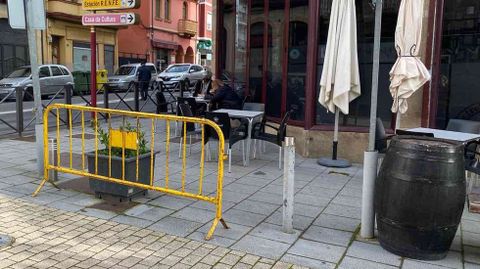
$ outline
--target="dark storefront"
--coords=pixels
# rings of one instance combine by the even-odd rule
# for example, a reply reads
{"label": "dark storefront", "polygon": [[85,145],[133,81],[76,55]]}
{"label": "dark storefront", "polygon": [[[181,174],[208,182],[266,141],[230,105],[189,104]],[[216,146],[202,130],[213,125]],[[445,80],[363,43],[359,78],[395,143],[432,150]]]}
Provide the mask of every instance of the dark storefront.
{"label": "dark storefront", "polygon": [[[335,117],[318,104],[319,83],[323,65],[330,15],[331,0],[219,0],[219,10],[217,40],[219,47],[217,51],[217,72],[227,71],[234,74],[236,82],[244,84],[252,101],[266,103],[266,114],[273,120],[278,119],[288,110],[293,111],[291,124],[311,129],[329,129],[333,123]],[[358,48],[362,88],[362,96],[351,104],[350,115],[342,116],[341,125],[353,130],[366,130],[369,115],[374,23],[374,12],[370,0],[357,0]],[[379,115],[387,126],[391,126],[392,116],[390,109],[392,102],[388,89],[389,83],[388,73],[396,60],[396,53],[394,47],[394,32],[400,0],[386,0],[384,4],[380,73],[379,104]]]}
{"label": "dark storefront", "polygon": [[14,30],[9,26],[8,19],[0,19],[0,62],[2,63],[0,66],[0,77],[5,77],[10,73],[17,67],[25,65],[29,63],[27,40],[26,32],[22,30]]}

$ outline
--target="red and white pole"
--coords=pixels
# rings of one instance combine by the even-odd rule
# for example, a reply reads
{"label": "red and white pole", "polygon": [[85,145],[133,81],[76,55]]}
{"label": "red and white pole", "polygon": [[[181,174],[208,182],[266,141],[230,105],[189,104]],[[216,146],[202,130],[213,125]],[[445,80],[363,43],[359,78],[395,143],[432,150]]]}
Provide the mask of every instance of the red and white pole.
{"label": "red and white pole", "polygon": [[91,97],[91,104],[92,108],[97,106],[96,93],[97,92],[96,85],[97,84],[96,79],[96,68],[97,70],[96,61],[97,56],[96,54],[97,50],[96,49],[96,34],[95,27],[93,26],[91,27],[90,38],[91,59],[91,77],[90,81],[91,81],[90,85]]}

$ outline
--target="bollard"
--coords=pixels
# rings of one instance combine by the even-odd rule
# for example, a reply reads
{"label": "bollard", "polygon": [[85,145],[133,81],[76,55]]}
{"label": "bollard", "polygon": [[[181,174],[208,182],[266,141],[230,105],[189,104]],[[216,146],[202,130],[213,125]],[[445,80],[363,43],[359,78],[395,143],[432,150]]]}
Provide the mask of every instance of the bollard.
{"label": "bollard", "polygon": [[22,135],[24,128],[23,120],[24,122],[23,113],[23,89],[19,87],[18,87],[14,90],[16,90],[16,117],[17,131],[20,137]]}
{"label": "bollard", "polygon": [[[57,143],[56,139],[49,139],[49,164],[56,166],[58,165],[57,144]],[[57,170],[49,169],[49,180],[54,182],[58,180],[58,172]]]}
{"label": "bollard", "polygon": [[[73,88],[72,85],[67,85],[63,87],[65,92],[64,91],[65,104],[70,105],[72,104],[72,92]],[[69,117],[70,115],[68,110],[65,111],[65,116],[67,127],[70,127],[70,119]]]}
{"label": "bollard", "polygon": [[134,108],[137,113],[139,110],[139,87],[138,83],[135,83],[134,86],[134,106],[135,104]]}
{"label": "bollard", "polygon": [[286,137],[283,144],[284,160],[283,190],[283,224],[282,228],[285,233],[294,234],[293,225],[294,201],[294,178],[295,156],[295,145],[293,137]]}
{"label": "bollard", "polygon": [[105,84],[103,87],[104,103],[104,108],[109,108],[109,93],[108,88]]}

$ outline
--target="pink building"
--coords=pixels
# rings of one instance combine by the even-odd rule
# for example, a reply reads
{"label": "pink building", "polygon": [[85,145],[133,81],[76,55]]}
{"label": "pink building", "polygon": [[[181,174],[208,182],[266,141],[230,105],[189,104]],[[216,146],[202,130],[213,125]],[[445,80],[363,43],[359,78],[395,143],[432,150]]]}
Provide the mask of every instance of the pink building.
{"label": "pink building", "polygon": [[206,66],[210,66],[212,58],[212,48],[213,26],[213,19],[212,4],[212,0],[198,0],[198,16],[199,20],[198,29],[198,44],[197,46],[199,58],[199,63]]}
{"label": "pink building", "polygon": [[128,63],[137,62],[142,59],[152,62],[162,69],[173,63],[193,63],[197,62],[196,51],[198,27],[198,4],[196,0],[146,0],[141,2],[141,7],[134,12],[140,15],[141,21],[138,25],[131,26],[118,32],[119,60],[119,65]]}

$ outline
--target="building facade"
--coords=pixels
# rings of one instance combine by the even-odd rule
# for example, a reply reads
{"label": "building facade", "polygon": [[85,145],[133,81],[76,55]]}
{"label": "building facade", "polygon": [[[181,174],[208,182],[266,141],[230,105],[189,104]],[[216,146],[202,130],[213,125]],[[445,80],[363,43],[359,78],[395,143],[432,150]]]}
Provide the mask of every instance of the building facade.
{"label": "building facade", "polygon": [[195,63],[197,58],[196,53],[196,39],[198,28],[198,8],[196,0],[149,0],[141,2],[141,7],[134,12],[140,14],[141,20],[140,24],[129,27],[119,31],[119,58],[120,64],[139,61],[145,59],[156,64],[158,68],[162,70],[172,63]]}
{"label": "building facade", "polygon": [[198,57],[197,63],[206,66],[211,67],[212,62],[213,58],[213,50],[212,52],[213,44],[213,39],[212,41],[213,33],[213,21],[212,0],[199,0],[198,3],[199,24],[198,25],[197,51]]}
{"label": "building facade", "polygon": [[[305,156],[315,157],[330,155],[334,116],[318,103],[319,82],[323,66],[332,0],[217,0],[214,4],[216,30],[214,41],[216,73],[228,72],[234,74],[235,82],[244,84],[251,101],[266,103],[266,114],[271,121],[279,121],[286,111],[292,111],[288,135],[296,136],[298,151]],[[480,2],[473,0],[426,0],[425,11],[421,58],[432,73],[432,81],[409,99],[409,109],[406,115],[402,115],[402,128],[423,126],[444,129],[449,119],[458,118],[480,120],[480,91],[476,86],[480,76],[480,70],[477,65],[480,61]],[[350,115],[341,115],[339,154],[354,161],[362,161],[367,144],[369,119],[374,28],[374,11],[371,0],[356,0],[358,47],[362,95],[350,104]],[[378,115],[390,131],[394,129],[395,117],[391,112],[392,99],[389,92],[389,72],[397,57],[394,44],[394,35],[400,0],[384,0],[381,47]]]}
{"label": "building facade", "polygon": [[[81,16],[87,12],[82,10],[81,0],[47,0],[46,4],[47,30],[37,32],[38,39],[39,61],[45,64],[62,64],[68,67],[72,71],[90,71],[90,61],[91,57],[90,42],[90,27],[82,26],[81,20]],[[117,29],[106,27],[96,27],[97,39],[97,69],[107,69],[111,75],[118,66]]]}

